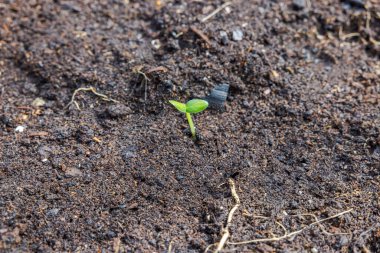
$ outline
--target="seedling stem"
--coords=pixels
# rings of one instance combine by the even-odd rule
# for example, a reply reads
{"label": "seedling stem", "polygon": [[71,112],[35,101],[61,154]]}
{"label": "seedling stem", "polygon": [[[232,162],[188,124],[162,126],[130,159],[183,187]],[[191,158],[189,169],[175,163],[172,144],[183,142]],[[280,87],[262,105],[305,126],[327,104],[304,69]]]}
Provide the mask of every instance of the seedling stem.
{"label": "seedling stem", "polygon": [[196,131],[192,118],[190,113],[186,113],[186,115],[189,125],[192,137],[195,141],[196,138]]}
{"label": "seedling stem", "polygon": [[169,102],[179,111],[186,114],[186,118],[187,118],[193,140],[196,140],[196,130],[191,114],[199,113],[200,112],[204,110],[208,107],[208,103],[206,100],[198,99],[192,99],[185,104],[174,100],[170,100]]}

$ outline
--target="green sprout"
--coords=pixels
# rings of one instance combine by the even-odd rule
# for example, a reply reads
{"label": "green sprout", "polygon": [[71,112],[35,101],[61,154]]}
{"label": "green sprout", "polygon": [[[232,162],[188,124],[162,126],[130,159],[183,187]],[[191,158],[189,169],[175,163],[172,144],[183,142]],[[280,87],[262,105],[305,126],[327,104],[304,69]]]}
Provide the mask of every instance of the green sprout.
{"label": "green sprout", "polygon": [[186,114],[186,118],[187,118],[191,133],[193,139],[195,140],[196,138],[196,129],[193,122],[191,115],[192,114],[198,113],[204,111],[208,106],[208,102],[204,100],[200,99],[192,99],[185,104],[174,100],[170,100],[169,102],[179,111]]}

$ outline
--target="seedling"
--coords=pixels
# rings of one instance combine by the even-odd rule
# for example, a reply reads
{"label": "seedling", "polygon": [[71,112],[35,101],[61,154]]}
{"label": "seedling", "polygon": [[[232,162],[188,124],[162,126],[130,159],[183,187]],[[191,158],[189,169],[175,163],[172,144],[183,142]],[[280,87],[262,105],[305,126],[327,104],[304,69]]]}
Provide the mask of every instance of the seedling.
{"label": "seedling", "polygon": [[206,100],[198,99],[192,99],[185,104],[174,100],[173,100],[168,101],[179,111],[186,114],[186,118],[187,118],[191,133],[193,139],[195,140],[196,138],[196,129],[193,122],[191,114],[193,114],[198,113],[203,111],[208,107],[208,103]]}

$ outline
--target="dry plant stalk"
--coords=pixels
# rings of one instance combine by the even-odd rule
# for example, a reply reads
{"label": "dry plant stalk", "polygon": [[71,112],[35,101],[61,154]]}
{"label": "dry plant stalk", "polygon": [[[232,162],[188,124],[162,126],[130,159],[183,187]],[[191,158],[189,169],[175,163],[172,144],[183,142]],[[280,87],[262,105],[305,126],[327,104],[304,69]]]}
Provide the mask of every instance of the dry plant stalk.
{"label": "dry plant stalk", "polygon": [[216,9],[208,15],[201,20],[202,23],[206,22],[208,20],[214,16],[228,6],[232,4],[232,2],[227,2],[225,3]]}
{"label": "dry plant stalk", "polygon": [[[222,231],[222,235],[221,239],[217,245],[216,249],[215,249],[214,253],[219,253],[224,247],[230,235],[229,228],[232,222],[233,216],[235,212],[238,208],[240,205],[240,201],[239,197],[236,192],[236,189],[234,181],[231,178],[228,180],[231,191],[231,193],[234,199],[235,203],[235,204],[231,209],[228,215],[227,219],[226,224]],[[210,246],[213,246],[217,244],[212,244],[206,249],[206,253]]]}

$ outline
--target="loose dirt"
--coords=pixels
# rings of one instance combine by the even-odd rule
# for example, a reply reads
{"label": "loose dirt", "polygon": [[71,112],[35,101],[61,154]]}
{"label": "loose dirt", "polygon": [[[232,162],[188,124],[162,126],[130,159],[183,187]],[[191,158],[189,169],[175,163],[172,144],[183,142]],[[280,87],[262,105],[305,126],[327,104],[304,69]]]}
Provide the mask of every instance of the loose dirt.
{"label": "loose dirt", "polygon": [[[230,209],[236,204],[236,196],[231,196],[231,179],[235,186],[240,202],[228,226],[229,236],[222,249],[227,252],[380,252],[380,94],[380,4],[377,0],[269,1],[263,0],[237,1],[160,1],[106,0],[90,1],[4,0],[0,5],[0,252],[204,252],[209,245],[210,252],[214,251],[222,237]],[[186,118],[167,103],[169,99],[185,100],[208,95],[212,88],[223,83],[230,84],[230,89],[224,111],[207,110],[194,116],[201,140],[195,143],[186,134]],[[300,233],[280,240],[233,244],[238,242],[277,237],[301,229]],[[314,221],[334,217],[311,225]]]}

